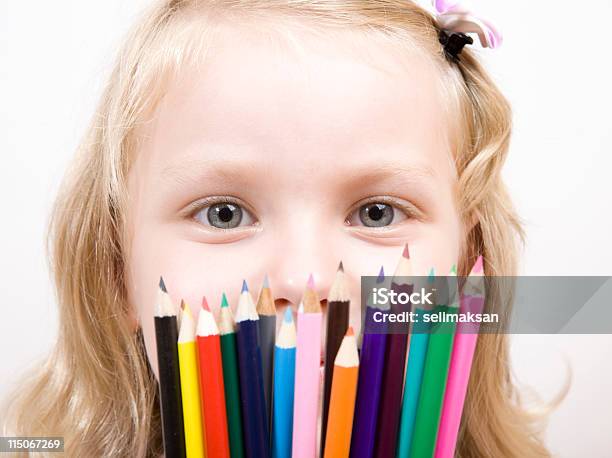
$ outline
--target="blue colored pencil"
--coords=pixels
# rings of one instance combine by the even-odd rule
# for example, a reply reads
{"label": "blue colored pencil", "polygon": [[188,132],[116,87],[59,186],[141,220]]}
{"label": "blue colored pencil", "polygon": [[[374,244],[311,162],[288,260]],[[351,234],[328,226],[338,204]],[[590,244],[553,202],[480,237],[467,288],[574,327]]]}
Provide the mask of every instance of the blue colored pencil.
{"label": "blue colored pencil", "polygon": [[[373,313],[388,309],[390,305],[371,305],[367,304],[365,312],[365,320],[363,326],[363,338],[361,351],[356,403],[354,420],[351,441],[351,449],[350,454],[351,458],[371,458],[374,454],[378,414],[385,357],[385,351],[387,336],[382,329],[377,329],[377,334],[366,331],[366,323],[373,323]],[[383,267],[381,268],[376,284],[382,284],[385,280]]]}
{"label": "blue colored pencil", "polygon": [[[410,455],[416,416],[422,381],[423,373],[429,342],[429,332],[428,334],[429,323],[425,323],[423,317],[427,314],[432,313],[432,309],[416,308],[415,312],[417,321],[414,325],[412,334],[410,338],[410,342],[403,396],[400,426],[396,458],[408,458]],[[429,276],[429,281],[432,282],[434,274],[432,269]]]}
{"label": "blue colored pencil", "polygon": [[296,330],[291,308],[287,306],[276,342],[274,355],[273,414],[272,458],[290,458],[292,451],[293,400],[294,396],[296,349]]}
{"label": "blue colored pencil", "polygon": [[239,370],[239,375],[245,451],[249,458],[269,458],[269,425],[266,412],[261,351],[258,339],[258,315],[247,285],[244,280],[236,315],[237,332],[236,336]]}

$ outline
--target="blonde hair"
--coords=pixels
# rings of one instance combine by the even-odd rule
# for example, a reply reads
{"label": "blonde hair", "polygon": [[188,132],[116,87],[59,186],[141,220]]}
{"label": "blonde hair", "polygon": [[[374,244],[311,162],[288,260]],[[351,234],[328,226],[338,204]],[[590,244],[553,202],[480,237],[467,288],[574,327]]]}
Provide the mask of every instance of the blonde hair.
{"label": "blonde hair", "polygon": [[[439,44],[437,23],[431,15],[409,0],[171,0],[155,5],[134,30],[120,54],[88,134],[84,140],[73,168],[66,179],[54,210],[50,234],[52,261],[60,313],[60,327],[57,343],[44,367],[14,397],[4,435],[64,435],[67,456],[155,456],[162,453],[156,383],[149,366],[140,332],[135,332],[125,284],[124,259],[128,242],[125,233],[126,180],[131,157],[138,146],[134,132],[154,109],[167,83],[190,58],[203,53],[213,24],[228,18],[282,19],[310,20],[320,30],[345,29],[377,33],[397,43],[412,43],[427,53],[447,77],[448,90],[460,121],[454,156],[458,177],[458,209],[467,229],[460,264],[459,275],[466,275],[478,254],[484,254],[486,275],[516,275],[518,243],[524,235],[501,178],[501,169],[508,151],[511,128],[510,106],[469,49],[464,50],[459,64],[447,63]],[[540,440],[535,419],[522,408],[509,369],[507,337],[500,335],[484,335],[479,338],[456,454],[462,457],[490,456],[521,457],[550,456]],[[501,292],[494,292],[488,300],[501,302]]]}

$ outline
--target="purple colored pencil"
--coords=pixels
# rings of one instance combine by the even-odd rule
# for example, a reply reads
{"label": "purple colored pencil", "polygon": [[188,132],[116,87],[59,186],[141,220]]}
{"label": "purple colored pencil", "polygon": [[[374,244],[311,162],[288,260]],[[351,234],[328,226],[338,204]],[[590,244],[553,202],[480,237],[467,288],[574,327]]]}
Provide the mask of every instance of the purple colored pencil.
{"label": "purple colored pencil", "polygon": [[[390,332],[387,338],[382,384],[384,388],[381,395],[377,429],[376,452],[376,458],[394,458],[396,453],[397,438],[401,413],[401,405],[408,338],[407,323],[391,323]],[[391,289],[397,293],[405,292],[411,294],[414,286],[408,283],[408,278],[412,273],[409,258],[410,260],[408,245],[406,244],[393,278]],[[406,312],[410,311],[410,305],[392,305],[391,308],[394,313]]]}
{"label": "purple colored pencil", "polygon": [[[360,359],[359,375],[351,443],[350,458],[370,458],[374,456],[374,448],[376,436],[376,430],[384,364],[387,335],[383,333],[370,333],[364,330]],[[373,314],[382,310],[388,310],[388,305],[378,305],[374,306],[366,305],[364,324],[373,321]],[[377,283],[385,282],[384,272],[381,268]]]}

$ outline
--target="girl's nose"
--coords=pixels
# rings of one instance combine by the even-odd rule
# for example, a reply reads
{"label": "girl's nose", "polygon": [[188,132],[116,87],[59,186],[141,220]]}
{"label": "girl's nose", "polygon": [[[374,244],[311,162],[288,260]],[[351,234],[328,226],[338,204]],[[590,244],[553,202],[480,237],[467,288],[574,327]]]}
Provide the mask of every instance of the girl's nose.
{"label": "girl's nose", "polygon": [[268,273],[277,306],[291,305],[297,307],[301,301],[309,276],[313,275],[315,289],[321,301],[326,300],[340,259],[337,259],[331,250],[323,249],[320,244],[312,246],[303,240],[298,246],[282,247],[274,258],[275,265],[269,268]]}

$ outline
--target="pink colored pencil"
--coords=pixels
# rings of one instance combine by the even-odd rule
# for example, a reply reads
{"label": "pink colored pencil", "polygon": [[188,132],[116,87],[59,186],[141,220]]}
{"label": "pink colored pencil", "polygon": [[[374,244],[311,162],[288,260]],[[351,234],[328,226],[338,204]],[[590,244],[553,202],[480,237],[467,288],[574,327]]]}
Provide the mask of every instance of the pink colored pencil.
{"label": "pink colored pencil", "polygon": [[295,375],[295,389],[293,423],[292,458],[311,458],[316,456],[317,423],[319,400],[320,378],[321,344],[322,313],[319,300],[314,289],[314,281],[311,275],[301,304],[298,311],[297,324],[297,341]]}
{"label": "pink colored pencil", "polygon": [[[473,357],[478,337],[478,325],[473,323],[458,323],[454,341],[439,429],[434,458],[454,458],[458,433],[469,380]],[[460,313],[470,312],[475,313],[481,313],[484,305],[484,282],[477,277],[484,277],[482,256],[479,256],[473,267],[461,297]],[[482,284],[482,288],[473,288],[477,284]]]}

